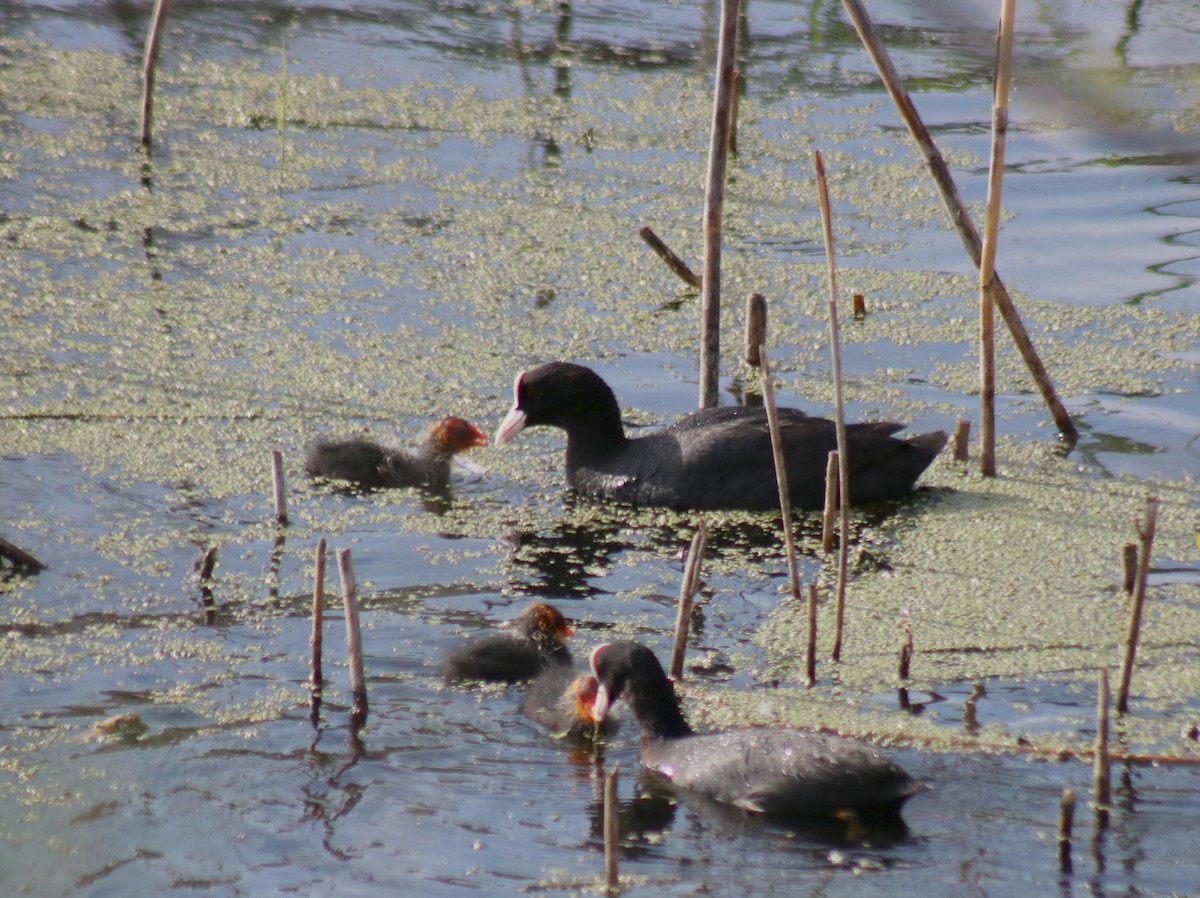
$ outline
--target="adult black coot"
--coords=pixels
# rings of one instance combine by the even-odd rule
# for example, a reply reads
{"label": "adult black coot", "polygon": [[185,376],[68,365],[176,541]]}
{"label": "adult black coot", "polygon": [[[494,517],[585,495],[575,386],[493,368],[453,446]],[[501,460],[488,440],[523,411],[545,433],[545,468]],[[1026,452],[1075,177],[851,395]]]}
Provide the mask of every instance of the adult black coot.
{"label": "adult black coot", "polygon": [[751,728],[696,735],[682,715],[672,685],[652,651],[634,641],[623,641],[599,646],[591,655],[591,669],[600,685],[592,713],[603,721],[612,702],[624,696],[639,723],[641,764],[662,774],[678,786],[749,811],[774,815],[822,818],[846,816],[895,817],[905,800],[926,788],[880,751],[864,742],[836,735],[783,728]]}
{"label": "adult black coot", "polygon": [[319,439],[310,446],[305,461],[305,470],[312,476],[348,481],[367,488],[424,486],[438,488],[448,485],[452,457],[472,447],[487,445],[487,436],[462,418],[447,417],[428,428],[419,447],[413,452],[387,447],[362,439],[336,442]]}
{"label": "adult black coot", "polygon": [[566,666],[554,666],[542,672],[531,685],[522,705],[523,714],[549,730],[554,736],[575,742],[586,743],[611,734],[617,729],[617,719],[609,714],[602,721],[595,718],[593,708],[599,685],[591,674],[578,673]]}
{"label": "adult black coot", "polygon": [[442,673],[447,681],[476,680],[495,682],[517,682],[531,679],[550,666],[570,666],[572,656],[563,641],[574,632],[560,611],[547,603],[533,603],[525,608],[512,622],[511,629],[495,633],[466,642],[447,653],[442,662]]}
{"label": "adult black coot", "polygon": [[[778,495],[766,411],[760,407],[722,407],[699,411],[658,432],[631,440],[625,434],[616,397],[606,383],[591,369],[570,363],[551,362],[516,376],[513,407],[495,434],[496,446],[504,445],[525,427],[543,425],[560,427],[567,433],[566,470],[569,485],[584,495],[622,500],[638,505],[696,509],[777,509]],[[944,432],[929,433],[902,440],[891,436],[905,425],[889,422],[868,422],[847,425],[851,501],[857,503],[896,498],[906,494],[946,443]],[[823,506],[828,453],[836,448],[835,422],[781,407],[779,416],[792,507],[815,510]]]}

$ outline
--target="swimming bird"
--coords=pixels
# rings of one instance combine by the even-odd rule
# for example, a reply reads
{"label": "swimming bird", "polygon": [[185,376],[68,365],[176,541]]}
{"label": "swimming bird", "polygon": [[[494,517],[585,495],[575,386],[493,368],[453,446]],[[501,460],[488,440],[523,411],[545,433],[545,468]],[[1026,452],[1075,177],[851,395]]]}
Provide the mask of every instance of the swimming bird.
{"label": "swimming bird", "polygon": [[578,743],[593,742],[599,737],[612,735],[618,727],[618,718],[608,714],[602,722],[594,717],[593,706],[599,685],[592,675],[575,671],[566,666],[553,666],[542,672],[532,683],[521,706],[525,716],[549,730],[554,736]]}
{"label": "swimming bird", "polygon": [[419,447],[413,452],[387,447],[362,439],[335,442],[319,439],[310,446],[305,461],[305,470],[312,476],[348,481],[366,488],[423,486],[428,487],[444,487],[448,484],[452,456],[473,447],[486,445],[488,437],[462,418],[447,417],[428,428]]}
{"label": "swimming bird", "polygon": [[571,653],[563,641],[574,633],[566,619],[557,608],[546,603],[537,602],[529,605],[512,622],[511,629],[491,634],[466,642],[447,653],[442,662],[442,674],[447,681],[475,680],[512,683],[531,679],[547,667],[571,665]]}
{"label": "swimming bird", "polygon": [[612,703],[624,697],[640,726],[640,756],[642,765],[667,777],[674,785],[754,813],[812,818],[895,817],[908,797],[927,789],[878,749],[862,741],[831,734],[787,728],[748,728],[696,734],[683,717],[672,685],[652,651],[632,640],[601,645],[591,653],[591,670],[600,685],[593,706],[593,717],[604,720]]}
{"label": "swimming bird", "polygon": [[[502,447],[528,426],[554,426],[567,431],[566,470],[568,484],[581,494],[639,505],[694,509],[773,510],[779,503],[771,443],[765,410],[758,407],[723,407],[700,410],[657,432],[637,438],[626,437],[615,395],[601,377],[586,367],[557,360],[519,374],[514,383],[514,405],[496,432],[495,444]],[[851,502],[858,503],[897,498],[907,493],[945,445],[946,433],[936,431],[902,440],[891,436],[905,426],[894,422],[853,423],[846,427]],[[799,510],[823,507],[828,453],[836,448],[835,423],[794,409],[779,408],[780,429],[792,507]]]}

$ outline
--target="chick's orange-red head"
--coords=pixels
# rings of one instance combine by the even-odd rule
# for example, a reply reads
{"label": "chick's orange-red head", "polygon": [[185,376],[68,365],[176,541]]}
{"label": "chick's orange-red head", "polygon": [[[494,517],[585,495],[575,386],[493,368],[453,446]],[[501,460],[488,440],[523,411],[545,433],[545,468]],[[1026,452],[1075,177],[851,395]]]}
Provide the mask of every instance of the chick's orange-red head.
{"label": "chick's orange-red head", "polygon": [[598,681],[589,674],[581,674],[575,678],[570,687],[576,716],[579,721],[586,724],[594,724],[599,723],[593,712],[593,706],[598,690]]}
{"label": "chick's orange-red head", "polygon": [[431,442],[453,453],[463,452],[472,447],[487,445],[488,436],[460,417],[447,416],[432,427]]}

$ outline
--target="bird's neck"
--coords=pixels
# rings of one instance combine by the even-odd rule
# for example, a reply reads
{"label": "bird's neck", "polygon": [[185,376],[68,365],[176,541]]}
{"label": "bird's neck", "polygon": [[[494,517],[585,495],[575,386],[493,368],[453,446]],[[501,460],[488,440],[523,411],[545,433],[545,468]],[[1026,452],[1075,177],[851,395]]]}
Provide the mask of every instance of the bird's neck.
{"label": "bird's neck", "polygon": [[589,395],[585,404],[574,407],[559,422],[567,434],[567,457],[585,461],[594,455],[607,456],[620,450],[627,442],[619,406],[614,395],[607,386],[602,384],[604,390]]}
{"label": "bird's neck", "polygon": [[628,699],[639,722],[642,742],[676,739],[692,734],[693,731],[682,714],[672,684],[664,679],[663,681],[630,693]]}

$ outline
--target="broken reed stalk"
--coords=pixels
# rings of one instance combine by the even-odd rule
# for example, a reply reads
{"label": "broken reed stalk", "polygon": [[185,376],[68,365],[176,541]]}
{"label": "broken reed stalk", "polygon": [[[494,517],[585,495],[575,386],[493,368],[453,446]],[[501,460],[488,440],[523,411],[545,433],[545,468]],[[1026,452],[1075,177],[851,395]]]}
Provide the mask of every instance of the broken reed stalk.
{"label": "broken reed stalk", "polygon": [[155,76],[168,0],[155,0],[150,27],[148,33],[144,53],[142,73],[143,86],[139,138],[139,144],[149,154],[152,148],[152,140],[151,135]]}
{"label": "broken reed stalk", "polygon": [[1068,787],[1064,787],[1061,800],[1057,831],[1057,839],[1060,870],[1065,873],[1072,872],[1071,846],[1073,823],[1076,801],[1076,794],[1074,790]]}
{"label": "broken reed stalk", "polygon": [[963,728],[969,732],[977,732],[979,728],[977,713],[977,701],[986,695],[986,689],[983,683],[978,682],[973,685],[971,695],[964,701],[962,715]]}
{"label": "broken reed stalk", "polygon": [[698,289],[702,286],[701,278],[694,273],[686,263],[663,242],[649,226],[642,226],[638,232],[643,240],[678,277],[691,286]]}
{"label": "broken reed stalk", "polygon": [[829,281],[829,330],[834,390],[836,439],[838,450],[838,472],[840,509],[835,628],[832,659],[839,662],[842,643],[848,559],[849,487],[849,468],[852,460],[848,457],[843,395],[837,301],[836,267],[833,244],[830,207],[825,172],[820,151],[815,151],[815,165]]}
{"label": "broken reed stalk", "polygon": [[763,387],[763,395],[772,447],[777,486],[779,494],[781,515],[791,594],[796,601],[800,601],[800,590],[790,500],[790,496],[772,379],[770,373],[768,355],[764,344],[759,350]]}
{"label": "broken reed stalk", "polygon": [[993,301],[990,286],[995,276],[995,258],[1001,208],[1002,181],[1007,130],[1008,97],[1011,80],[1014,0],[1002,0],[1000,20],[996,42],[997,54],[992,117],[992,138],[985,220],[979,267],[980,439],[979,473],[986,477],[995,477],[995,362]]}
{"label": "broken reed stalk", "polygon": [[343,593],[352,701],[351,723],[355,729],[365,723],[368,710],[367,692],[363,666],[363,651],[356,592],[356,584],[349,549],[340,549],[337,554],[338,564]]}
{"label": "broken reed stalk", "polygon": [[202,603],[205,608],[211,610],[214,605],[212,589],[213,574],[215,567],[217,552],[216,547],[209,547],[201,556],[196,565],[200,587]]}
{"label": "broken reed stalk", "polygon": [[837,450],[828,453],[825,481],[825,494],[822,518],[822,533],[821,540],[823,553],[828,554],[831,550],[833,545],[834,521],[838,507],[839,469]]}
{"label": "broken reed stalk", "polygon": [[276,521],[282,525],[287,525],[288,521],[281,452],[275,448],[271,453],[271,465],[273,492],[274,513]]}
{"label": "broken reed stalk", "polygon": [[1098,675],[1096,741],[1093,758],[1093,799],[1097,814],[1102,818],[1107,814],[1111,796],[1109,757],[1108,747],[1109,737],[1109,682],[1107,669],[1101,669]]}
{"label": "broken reed stalk", "polygon": [[322,663],[323,641],[324,587],[325,578],[327,543],[323,536],[318,542],[315,552],[315,568],[311,612],[311,633],[310,637],[311,657],[311,684],[314,696],[321,693],[323,680]]}
{"label": "broken reed stalk", "polygon": [[866,316],[866,305],[865,296],[859,292],[852,295],[852,311],[854,320],[863,320]]}
{"label": "broken reed stalk", "polygon": [[[982,243],[966,206],[959,194],[945,162],[918,113],[886,51],[875,35],[873,26],[861,0],[842,0],[842,4],[875,66],[886,89],[893,100],[922,154],[969,256],[976,267],[981,265]],[[995,307],[999,310],[1023,359],[1042,395],[1063,440],[1072,446],[1078,441],[1078,432],[1061,402],[1012,301],[999,276],[994,274],[988,289]]]}
{"label": "broken reed stalk", "polygon": [[969,447],[970,421],[967,419],[959,419],[956,423],[952,441],[953,445],[953,457],[955,461],[962,462],[968,461],[969,457]]}
{"label": "broken reed stalk", "polygon": [[898,669],[900,684],[898,688],[898,697],[901,710],[908,711],[912,710],[906,683],[909,679],[914,646],[910,626],[905,626],[905,638],[901,645]]}
{"label": "broken reed stalk", "polygon": [[604,778],[603,820],[606,888],[610,894],[615,894],[619,889],[618,855],[617,848],[619,830],[618,779],[620,762],[615,762],[611,771]]}
{"label": "broken reed stalk", "polygon": [[714,101],[704,207],[703,233],[704,237],[704,262],[702,282],[701,353],[699,385],[699,407],[704,408],[716,407],[718,400],[720,333],[720,276],[722,221],[732,80],[738,17],[739,0],[721,0],[721,21],[714,91]]}
{"label": "broken reed stalk", "polygon": [[816,683],[816,654],[817,632],[817,602],[818,594],[817,585],[815,581],[808,584],[807,606],[808,618],[807,650],[806,659],[806,686],[811,687]]}
{"label": "broken reed stalk", "polygon": [[[761,368],[760,346],[766,345],[767,333],[767,305],[764,295],[755,291],[747,296],[745,315],[745,334],[744,355],[745,363],[752,368]],[[761,377],[751,377],[744,378],[742,385],[742,404],[747,407],[763,407],[763,402]]]}
{"label": "broken reed stalk", "polygon": [[1121,587],[1126,595],[1133,595],[1134,583],[1138,582],[1138,543],[1125,543],[1121,548]]}
{"label": "broken reed stalk", "polygon": [[44,570],[46,566],[34,557],[10,542],[0,537],[0,558],[8,558],[16,570],[28,573],[37,573]]}
{"label": "broken reed stalk", "polygon": [[669,670],[670,676],[677,681],[681,679],[685,654],[688,631],[694,597],[699,587],[701,566],[707,539],[707,531],[703,521],[700,521],[691,543],[685,564],[679,598],[675,631]]}
{"label": "broken reed stalk", "polygon": [[910,677],[910,672],[911,662],[914,651],[914,644],[910,625],[905,627],[905,639],[902,641],[899,658],[898,674],[900,681],[907,681]]}
{"label": "broken reed stalk", "polygon": [[1123,716],[1128,710],[1128,695],[1140,632],[1140,627],[1153,541],[1155,533],[1159,502],[1157,497],[1151,496],[1146,499],[1145,522],[1138,527],[1139,545],[1139,556],[1130,614],[1130,619],[1116,703],[1116,713]]}
{"label": "broken reed stalk", "polygon": [[762,293],[752,292],[747,297],[745,313],[745,333],[744,356],[746,363],[754,367],[760,367],[760,347],[766,344],[767,330],[767,306],[765,298]]}
{"label": "broken reed stalk", "polygon": [[201,584],[205,587],[210,586],[213,578],[213,573],[215,568],[216,556],[217,551],[215,547],[210,547],[204,553],[198,563],[198,573]]}
{"label": "broken reed stalk", "polygon": [[1134,543],[1125,543],[1122,548],[1122,587],[1125,594],[1132,595],[1137,578],[1138,560],[1138,546]]}

